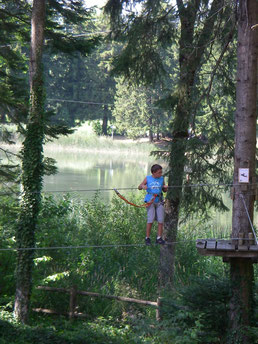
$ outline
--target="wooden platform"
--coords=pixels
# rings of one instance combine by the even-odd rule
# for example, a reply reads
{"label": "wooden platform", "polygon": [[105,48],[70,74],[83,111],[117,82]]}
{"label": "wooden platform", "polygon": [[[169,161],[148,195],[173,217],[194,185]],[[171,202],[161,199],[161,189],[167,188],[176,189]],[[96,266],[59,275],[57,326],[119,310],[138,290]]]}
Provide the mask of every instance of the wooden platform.
{"label": "wooden platform", "polygon": [[201,255],[210,256],[219,256],[227,258],[238,258],[236,257],[243,258],[258,258],[258,245],[250,245],[246,244],[240,245],[237,243],[233,243],[232,240],[205,239],[197,239],[196,243],[196,247],[198,251]]}

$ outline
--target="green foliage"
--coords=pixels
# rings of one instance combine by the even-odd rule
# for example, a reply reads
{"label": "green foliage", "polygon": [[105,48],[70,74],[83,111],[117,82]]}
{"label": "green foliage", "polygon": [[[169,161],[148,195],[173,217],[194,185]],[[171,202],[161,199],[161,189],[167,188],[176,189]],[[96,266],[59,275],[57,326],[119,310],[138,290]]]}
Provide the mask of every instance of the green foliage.
{"label": "green foliage", "polygon": [[[87,56],[83,56],[78,53],[71,56],[63,53],[58,52],[54,54],[46,54],[44,58],[45,69],[46,87],[48,102],[48,108],[54,109],[56,116],[51,120],[55,123],[65,123],[71,126],[78,125],[87,120],[99,120],[104,121],[100,129],[100,133],[106,135],[111,134],[106,132],[107,120],[111,120],[111,110],[115,88],[115,83],[114,78],[110,76],[109,67],[113,52],[113,45],[109,46],[106,42],[102,41],[96,49]],[[73,31],[74,37],[81,37],[85,36],[89,39],[96,37],[95,32],[104,32],[108,30],[101,19],[95,16],[94,20],[83,22],[80,28],[75,28]]]}
{"label": "green foliage", "polygon": [[112,114],[115,119],[116,130],[120,133],[134,139],[144,136],[148,134],[151,142],[155,133],[159,139],[160,135],[165,136],[168,131],[168,115],[166,111],[158,108],[155,104],[161,93],[161,91],[156,88],[155,90],[141,86],[131,86],[126,83],[122,83],[121,79],[117,79],[117,88],[114,107]]}
{"label": "green foliage", "polygon": [[142,11],[138,16],[133,11],[127,16],[122,15],[122,8],[126,8],[129,3],[125,0],[118,3],[115,1],[108,1],[105,7],[105,12],[110,15],[110,23],[113,34],[116,39],[123,42],[123,47],[119,55],[113,60],[114,68],[113,72],[119,75],[123,75],[128,80],[137,82],[141,84],[148,85],[163,78],[166,70],[162,54],[164,48],[170,44],[175,35],[174,25],[173,21],[174,15],[174,10],[164,1],[148,1],[142,2]]}
{"label": "green foliage", "polygon": [[[19,207],[18,206],[18,201],[14,198],[10,196],[5,196],[1,195],[0,220],[0,247],[10,249],[15,247],[15,237],[16,221],[18,214]],[[14,275],[16,258],[14,252],[6,251],[0,251],[0,267],[1,271],[0,276],[0,285],[1,295],[6,295],[10,296],[14,294],[15,287],[14,284]]]}
{"label": "green foliage", "polygon": [[[78,295],[78,311],[88,314],[89,320],[78,320],[70,324],[62,317],[58,319],[33,315],[31,326],[22,326],[15,323],[10,312],[12,312],[14,289],[15,252],[4,251],[0,252],[1,267],[0,284],[1,288],[0,311],[1,322],[0,343],[41,343],[78,343],[85,337],[90,344],[107,342],[116,343],[148,343],[157,344],[176,343],[180,344],[193,343],[220,343],[226,326],[229,288],[227,277],[229,267],[218,258],[198,256],[195,246],[195,238],[206,236],[223,236],[224,232],[211,232],[211,226],[200,217],[180,226],[176,250],[175,273],[175,289],[173,293],[162,295],[163,306],[162,311],[163,320],[160,324],[155,321],[155,309],[109,300]],[[116,197],[108,205],[102,201],[99,194],[91,201],[81,202],[73,200],[68,196],[57,198],[46,195],[43,199],[36,236],[37,246],[47,248],[35,251],[33,280],[34,286],[31,302],[32,307],[52,308],[67,313],[69,305],[69,294],[53,293],[35,289],[37,285],[44,285],[69,288],[76,283],[78,289],[156,301],[157,297],[159,248],[155,246],[125,247],[97,247],[104,245],[135,244],[144,243],[146,215],[145,210],[131,207]],[[6,205],[0,212],[0,232],[1,248],[13,248],[17,246],[14,238],[17,201],[8,198],[1,202]],[[127,198],[138,204],[142,201],[129,194]],[[251,330],[253,338],[257,338],[257,332],[254,326]],[[155,226],[151,235],[155,236]],[[96,247],[81,248],[88,245]],[[72,248],[62,249],[65,245]]]}

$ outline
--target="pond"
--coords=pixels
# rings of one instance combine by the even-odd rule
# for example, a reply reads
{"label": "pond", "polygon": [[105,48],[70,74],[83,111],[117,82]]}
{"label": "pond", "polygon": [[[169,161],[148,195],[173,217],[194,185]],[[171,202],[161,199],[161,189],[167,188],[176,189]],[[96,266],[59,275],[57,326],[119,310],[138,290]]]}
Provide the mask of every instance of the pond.
{"label": "pond", "polygon": [[[110,201],[114,195],[114,188],[118,189],[126,198],[130,192],[134,192],[140,194],[144,197],[144,192],[136,190],[139,184],[150,171],[152,164],[157,163],[154,159],[143,154],[133,155],[91,152],[62,152],[48,152],[47,155],[56,159],[59,172],[55,175],[45,177],[44,182],[44,191],[53,193],[61,196],[67,193],[78,199],[91,200],[98,190],[101,198],[106,201]],[[230,212],[222,213],[214,211],[214,217],[212,221],[213,225],[218,228],[222,226],[226,229],[231,228],[231,211]],[[224,194],[223,198],[227,206],[231,209],[232,202],[228,194]],[[165,166],[162,162],[158,161],[161,165]]]}
{"label": "pond", "polygon": [[92,199],[98,190],[101,196],[105,200],[110,200],[114,194],[113,188],[115,188],[126,193],[133,191],[140,192],[135,189],[150,171],[151,166],[155,161],[143,155],[123,155],[108,153],[99,153],[95,152],[89,153],[82,152],[78,153],[58,152],[53,152],[46,154],[57,160],[58,174],[44,177],[44,191],[58,194],[71,193],[75,196],[84,199]]}

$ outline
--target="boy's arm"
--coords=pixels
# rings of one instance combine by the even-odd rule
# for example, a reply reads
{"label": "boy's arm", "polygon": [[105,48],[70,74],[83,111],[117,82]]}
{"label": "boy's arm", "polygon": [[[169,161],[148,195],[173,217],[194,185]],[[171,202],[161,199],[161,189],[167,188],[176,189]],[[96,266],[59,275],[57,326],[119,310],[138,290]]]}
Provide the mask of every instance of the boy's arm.
{"label": "boy's arm", "polygon": [[145,176],[145,179],[143,181],[138,187],[139,190],[143,190],[141,189],[147,190],[147,179]]}

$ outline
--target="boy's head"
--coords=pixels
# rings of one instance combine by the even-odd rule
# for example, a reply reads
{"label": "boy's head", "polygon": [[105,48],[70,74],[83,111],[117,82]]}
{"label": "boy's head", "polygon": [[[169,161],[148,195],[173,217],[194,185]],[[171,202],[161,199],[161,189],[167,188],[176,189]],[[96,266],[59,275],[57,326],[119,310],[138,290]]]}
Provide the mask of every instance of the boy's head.
{"label": "boy's head", "polygon": [[154,164],[151,168],[151,172],[152,174],[155,178],[163,176],[162,175],[162,166],[158,164]]}

